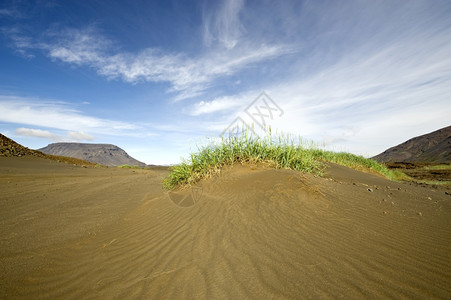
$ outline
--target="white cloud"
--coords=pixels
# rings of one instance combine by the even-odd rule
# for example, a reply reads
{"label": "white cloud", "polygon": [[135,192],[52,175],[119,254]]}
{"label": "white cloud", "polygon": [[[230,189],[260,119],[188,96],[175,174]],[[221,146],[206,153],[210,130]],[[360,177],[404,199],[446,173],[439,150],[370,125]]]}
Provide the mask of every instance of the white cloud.
{"label": "white cloud", "polygon": [[90,141],[94,139],[93,136],[83,132],[78,132],[70,131],[66,132],[66,135],[62,135],[53,133],[47,130],[36,129],[32,128],[26,128],[22,127],[15,130],[15,134],[21,136],[28,136],[46,139],[55,142],[70,142],[77,141],[75,142],[85,141]]}
{"label": "white cloud", "polygon": [[194,116],[198,116],[204,114],[209,114],[221,111],[222,112],[227,112],[236,107],[242,106],[242,102],[238,98],[232,97],[222,97],[209,101],[201,101],[197,103],[191,108],[190,115]]}
{"label": "white cloud", "polygon": [[15,134],[21,136],[30,136],[47,139],[54,141],[61,141],[63,140],[62,136],[56,134],[50,133],[52,132],[45,130],[37,129],[23,128],[23,127],[15,130]]}
{"label": "white cloud", "polygon": [[[408,35],[402,39],[380,41],[372,48],[367,46],[353,49],[337,61],[308,76],[298,73],[293,73],[290,79],[283,83],[277,82],[270,86],[265,87],[269,95],[285,112],[282,117],[271,122],[273,128],[286,133],[298,134],[339,151],[348,151],[369,156],[375,155],[390,147],[416,136],[450,125],[451,65],[449,31],[419,32],[412,36]],[[236,111],[239,107],[234,99],[239,99],[242,104],[250,103],[262,91],[252,90],[235,95],[197,103],[191,110],[192,115],[210,114],[217,117],[223,116],[219,113],[226,109],[236,117],[242,111]],[[225,118],[219,118],[223,121],[211,123],[209,127],[220,131],[228,125]],[[318,61],[308,61],[312,64],[318,64]]]}
{"label": "white cloud", "polygon": [[283,45],[274,45],[251,42],[236,44],[238,33],[238,25],[234,26],[242,1],[227,1],[224,6],[220,17],[221,29],[217,33],[222,42],[228,45],[225,49],[213,49],[195,57],[188,57],[183,52],[177,53],[165,53],[155,48],[147,48],[135,53],[116,50],[112,42],[96,32],[92,27],[82,30],[64,30],[60,32],[48,32],[46,41],[42,42],[34,41],[17,28],[3,29],[4,33],[10,37],[16,50],[26,56],[32,57],[33,55],[30,50],[37,49],[45,51],[52,59],[79,66],[88,66],[95,69],[97,73],[110,79],[121,79],[129,83],[148,82],[167,82],[171,85],[167,92],[175,93],[174,100],[180,100],[200,95],[213,84],[215,80],[221,77],[229,76],[253,64],[266,61],[293,52],[293,48]]}
{"label": "white cloud", "polygon": [[139,126],[131,123],[109,120],[85,115],[81,112],[74,109],[66,103],[51,101],[46,101],[38,99],[0,95],[0,121],[11,123],[51,128],[72,132],[68,136],[73,138],[77,136],[84,139],[92,139],[92,136],[86,132],[99,134],[116,135],[125,135],[134,134],[135,130],[139,129]]}
{"label": "white cloud", "polygon": [[211,46],[215,40],[217,41],[223,46],[228,49],[234,48],[237,44],[243,30],[243,26],[240,21],[239,14],[243,7],[244,1],[242,0],[225,0],[218,11],[205,13],[203,23],[203,34],[204,44],[207,46]]}
{"label": "white cloud", "polygon": [[13,11],[12,11],[8,9],[0,9],[0,15],[2,15],[9,16],[13,14]]}
{"label": "white cloud", "polygon": [[165,54],[156,49],[145,49],[136,54],[132,53],[126,53],[108,54],[106,49],[109,42],[89,31],[85,32],[70,31],[58,43],[41,46],[48,51],[50,57],[68,63],[79,65],[87,65],[93,67],[98,73],[111,79],[120,78],[127,82],[136,83],[141,81],[154,82],[170,82],[171,88],[167,91],[177,93],[175,100],[190,98],[202,94],[211,84],[217,78],[230,75],[252,64],[270,59],[289,53],[294,51],[290,47],[277,45],[243,45],[232,50],[218,53],[214,52],[195,58],[189,58],[182,54]]}
{"label": "white cloud", "polygon": [[9,8],[2,8],[4,9],[0,9],[0,18],[1,16],[5,17],[18,18],[22,17],[21,13],[17,10],[14,7],[13,9]]}
{"label": "white cloud", "polygon": [[19,28],[15,27],[8,28],[6,27],[0,27],[0,31],[5,35],[9,37],[11,41],[11,45],[17,53],[18,53],[24,57],[29,58],[29,59],[34,58],[33,54],[29,52],[29,50],[35,48],[36,46],[31,38],[23,34]]}
{"label": "white cloud", "polygon": [[75,131],[71,131],[67,132],[68,139],[79,141],[85,140],[88,141],[94,140],[94,138],[93,136],[82,131],[74,132]]}

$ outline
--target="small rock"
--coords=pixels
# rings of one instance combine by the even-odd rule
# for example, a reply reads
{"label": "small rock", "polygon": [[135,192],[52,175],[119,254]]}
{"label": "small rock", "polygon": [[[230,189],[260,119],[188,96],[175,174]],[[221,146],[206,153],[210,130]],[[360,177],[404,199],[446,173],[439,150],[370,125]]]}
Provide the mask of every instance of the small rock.
{"label": "small rock", "polygon": [[383,214],[386,215],[389,213],[387,211],[383,211]]}
{"label": "small rock", "polygon": [[446,196],[447,195],[451,195],[451,193],[447,191],[445,191]]}
{"label": "small rock", "polygon": [[432,198],[430,197],[426,198],[429,200],[432,200]]}
{"label": "small rock", "polygon": [[370,192],[373,192],[373,189],[370,188],[366,189]]}
{"label": "small rock", "polygon": [[421,214],[423,213],[419,212],[416,214],[419,215],[421,217],[423,215]]}

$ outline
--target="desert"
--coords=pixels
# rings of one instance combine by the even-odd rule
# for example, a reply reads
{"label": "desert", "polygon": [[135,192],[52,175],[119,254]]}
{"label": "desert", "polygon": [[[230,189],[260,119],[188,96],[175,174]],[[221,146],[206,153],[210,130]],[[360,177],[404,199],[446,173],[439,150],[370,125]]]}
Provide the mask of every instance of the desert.
{"label": "desert", "polygon": [[[263,164],[226,166],[219,176],[199,181],[196,185],[203,192],[193,205],[185,206],[176,204],[167,190],[163,189],[162,180],[170,173],[166,168],[144,169],[111,168],[77,165],[36,157],[0,157],[0,246],[0,299],[218,299],[222,298],[259,299],[314,299],[411,298],[446,299],[450,297],[451,202],[448,188],[390,181],[377,175],[360,172],[331,163],[322,177],[290,170],[269,168]],[[172,193],[189,194],[189,189]]]}
{"label": "desert", "polygon": [[89,0],[44,1],[0,0],[0,300],[62,300],[295,299],[451,299],[451,0],[379,1],[295,0],[271,1],[230,0],[152,1]]}

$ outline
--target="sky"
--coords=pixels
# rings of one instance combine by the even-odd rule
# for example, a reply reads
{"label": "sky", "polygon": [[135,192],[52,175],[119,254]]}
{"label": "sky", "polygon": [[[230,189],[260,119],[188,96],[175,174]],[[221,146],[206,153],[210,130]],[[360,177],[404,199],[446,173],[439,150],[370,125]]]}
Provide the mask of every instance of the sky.
{"label": "sky", "polygon": [[253,128],[260,136],[269,128],[280,133],[298,136],[321,147],[370,157],[411,138],[451,125],[451,2],[438,0],[382,1],[377,0],[321,1],[253,1],[235,0],[213,1],[79,1],[17,1],[1,0],[0,8],[0,132],[26,147],[37,149],[55,142],[105,143],[118,145],[134,158],[149,164],[176,164],[207,141],[216,139],[238,123]]}

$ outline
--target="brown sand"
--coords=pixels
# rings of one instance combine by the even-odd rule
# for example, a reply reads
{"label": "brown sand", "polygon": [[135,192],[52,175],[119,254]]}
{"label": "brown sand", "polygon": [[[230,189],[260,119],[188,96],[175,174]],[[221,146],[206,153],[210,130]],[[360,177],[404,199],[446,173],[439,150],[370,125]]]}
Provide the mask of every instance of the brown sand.
{"label": "brown sand", "polygon": [[187,190],[170,194],[162,189],[161,178],[167,174],[167,170],[140,170],[101,168],[82,168],[36,158],[0,158],[0,299],[216,299],[221,298],[244,299],[328,299],[394,298],[451,299],[451,197],[445,193],[450,189],[425,187],[391,182],[373,175],[361,173],[333,165],[323,179],[292,171],[236,166],[225,170],[219,177],[201,182],[196,189],[197,197],[191,205],[176,205],[171,199],[181,199],[193,191]]}

